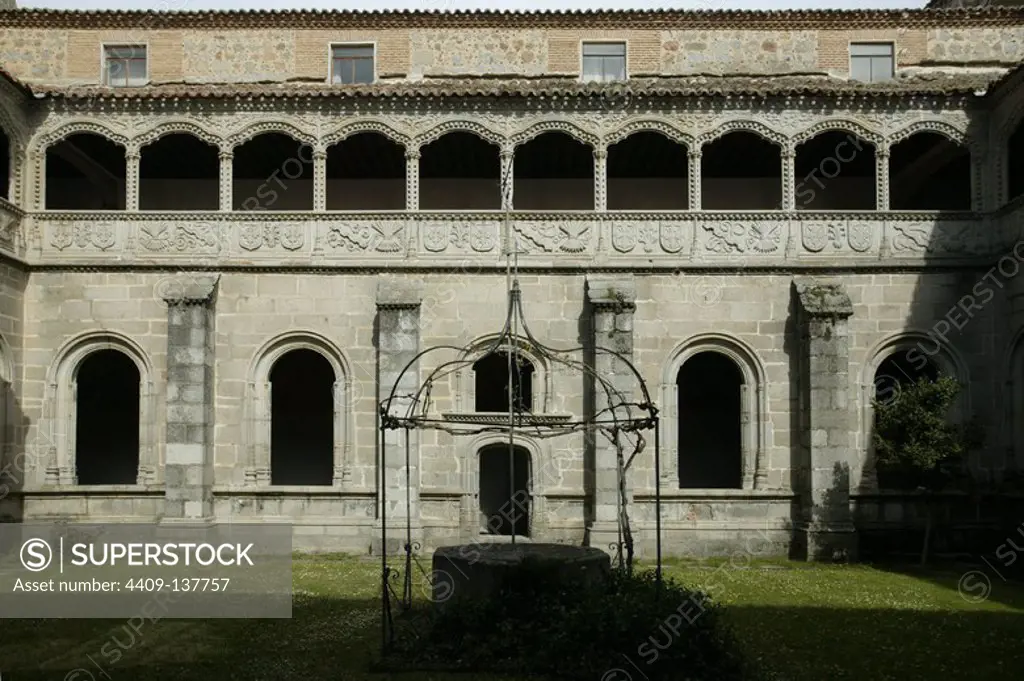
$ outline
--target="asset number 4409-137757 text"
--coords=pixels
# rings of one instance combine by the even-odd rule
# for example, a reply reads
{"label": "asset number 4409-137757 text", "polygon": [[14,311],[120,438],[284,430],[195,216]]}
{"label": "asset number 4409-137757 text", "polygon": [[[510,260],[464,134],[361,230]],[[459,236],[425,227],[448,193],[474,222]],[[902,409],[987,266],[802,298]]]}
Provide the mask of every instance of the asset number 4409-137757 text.
{"label": "asset number 4409-137757 text", "polygon": [[213,592],[226,591],[231,578],[174,578],[170,579],[152,578],[129,579],[124,588],[130,591],[148,591],[203,592],[208,591]]}

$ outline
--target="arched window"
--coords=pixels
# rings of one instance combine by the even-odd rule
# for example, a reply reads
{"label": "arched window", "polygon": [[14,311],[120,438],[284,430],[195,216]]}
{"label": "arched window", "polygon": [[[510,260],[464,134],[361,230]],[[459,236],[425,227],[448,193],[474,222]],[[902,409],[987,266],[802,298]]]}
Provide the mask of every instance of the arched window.
{"label": "arched window", "polygon": [[969,149],[939,133],[930,131],[919,131],[890,147],[890,206],[892,210],[970,210],[972,189],[971,182],[971,157]]}
{"label": "arched window", "polygon": [[[475,412],[496,412],[507,413],[512,405],[515,412],[530,413],[533,409],[533,389],[534,367],[530,361],[521,355],[515,355],[511,359],[508,351],[496,351],[475,362],[473,366],[475,385]],[[512,364],[510,373],[510,359]]]}
{"label": "arched window", "polygon": [[139,455],[140,374],[133,360],[119,350],[105,349],[91,353],[81,363],[76,374],[75,389],[76,417],[75,442],[77,482],[82,485],[136,485],[140,460]]}
{"label": "arched window", "polygon": [[332,485],[334,470],[334,391],[335,377],[330,363],[319,353],[309,349],[296,349],[285,354],[275,362],[270,372],[271,396],[271,485]]}
{"label": "arched window", "polygon": [[46,148],[45,208],[49,209],[84,210],[126,210],[126,157],[124,147],[95,133],[74,133]]}
{"label": "arched window", "polygon": [[486,534],[510,536],[529,536],[530,520],[530,490],[531,464],[529,452],[521,446],[513,447],[511,455],[507,444],[490,444],[479,449],[479,509],[481,517],[482,532]]}
{"label": "arched window", "polygon": [[739,368],[733,360],[719,352],[705,351],[693,356],[684,363],[678,374],[678,467],[680,488],[741,488],[743,472],[742,449],[742,395],[743,377]]}

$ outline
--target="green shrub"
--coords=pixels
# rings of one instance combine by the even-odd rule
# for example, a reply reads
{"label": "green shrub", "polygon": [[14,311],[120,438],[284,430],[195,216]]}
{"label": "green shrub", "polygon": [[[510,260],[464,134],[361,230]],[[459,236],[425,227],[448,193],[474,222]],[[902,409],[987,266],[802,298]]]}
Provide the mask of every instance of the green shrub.
{"label": "green shrub", "polygon": [[736,681],[749,679],[733,636],[723,623],[718,609],[703,593],[691,591],[674,582],[664,581],[659,594],[653,573],[637,573],[631,577],[615,572],[604,585],[585,587],[567,581],[546,567],[526,563],[509,574],[496,598],[453,605],[415,620],[416,632],[399,628],[396,653],[405,665],[482,672],[495,672],[581,681],[630,677],[609,673],[618,668],[639,679],[635,664],[650,681]]}

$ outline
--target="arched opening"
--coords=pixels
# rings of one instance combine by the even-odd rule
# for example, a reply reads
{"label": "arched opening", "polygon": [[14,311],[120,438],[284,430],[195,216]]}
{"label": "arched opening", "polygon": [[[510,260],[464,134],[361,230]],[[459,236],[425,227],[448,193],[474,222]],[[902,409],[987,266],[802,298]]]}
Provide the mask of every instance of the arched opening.
{"label": "arched opening", "polygon": [[742,397],[743,375],[736,363],[726,355],[713,351],[703,351],[689,358],[681,367],[677,378],[678,394],[678,467],[680,488],[715,488],[738,489],[742,487]]}
{"label": "arched opening", "polygon": [[75,133],[46,148],[46,175],[45,208],[55,210],[124,210],[126,206],[126,165],[125,148],[99,135],[91,133]]}
{"label": "arched opening", "polygon": [[732,131],[703,147],[701,158],[701,208],[711,210],[777,210],[782,208],[782,171],[781,150],[779,146],[755,133],[747,131]]}
{"label": "arched opening", "polygon": [[289,351],[276,360],[270,371],[271,423],[271,485],[332,485],[334,464],[334,384],[336,380],[333,368],[326,358],[314,350],[302,348]]}
{"label": "arched opening", "polygon": [[375,132],[364,132],[352,135],[326,149],[326,209],[331,210],[356,211],[379,211],[406,210],[406,160],[404,147],[383,135]]}
{"label": "arched opening", "polygon": [[75,378],[75,460],[77,483],[83,485],[133,485],[137,483],[140,459],[140,373],[135,363],[129,356],[115,349],[104,349],[89,353],[79,365]]}
{"label": "arched opening", "polygon": [[876,151],[873,145],[855,134],[844,131],[830,130],[819,134],[797,146],[794,162],[795,174],[795,207],[799,210],[873,210],[877,208],[876,175]]}
{"label": "arched opening", "polygon": [[483,534],[529,537],[530,494],[529,490],[530,476],[530,454],[524,447],[515,446],[510,453],[508,444],[493,444],[481,448],[479,452],[479,505]]}
{"label": "arched opening", "polygon": [[0,129],[0,197],[10,200],[11,160],[11,150],[10,139],[5,130]]}
{"label": "arched opening", "polygon": [[565,133],[557,132],[546,132],[516,148],[514,160],[514,205],[517,210],[594,210],[594,161],[592,148]]}
{"label": "arched opening", "polygon": [[475,411],[507,413],[512,404],[515,412],[528,413],[533,410],[533,385],[534,367],[532,363],[521,355],[512,357],[511,376],[509,371],[510,353],[506,351],[496,351],[475,362],[473,366],[475,385]]}
{"label": "arched opening", "polygon": [[971,209],[971,157],[967,147],[952,141],[943,135],[935,132],[923,131],[911,135],[890,148],[890,209],[895,210],[950,210],[967,211]]}
{"label": "arched opening", "polygon": [[235,148],[233,156],[233,209],[237,211],[308,211],[313,209],[313,149],[307,144],[281,133],[263,133]]}
{"label": "arched opening", "polygon": [[687,210],[689,206],[688,161],[688,148],[658,132],[644,131],[633,134],[608,148],[607,164],[607,206],[609,210]]}
{"label": "arched opening", "polygon": [[1009,139],[1007,152],[1008,158],[1007,177],[1008,184],[1007,201],[1012,200],[1019,196],[1024,195],[1024,118],[1021,119]]}
{"label": "arched opening", "polygon": [[497,210],[502,208],[500,147],[474,134],[460,131],[446,134],[422,148],[419,168],[420,176],[420,208],[426,210]]}
{"label": "arched opening", "polygon": [[217,147],[187,133],[172,133],[164,136],[141,149],[139,176],[139,210],[179,211],[200,210],[216,211],[219,207],[219,152]]}
{"label": "arched opening", "polygon": [[877,367],[874,377],[874,399],[880,403],[888,403],[898,398],[901,389],[923,380],[934,381],[938,379],[940,372],[936,364],[919,351],[895,351],[886,357]]}

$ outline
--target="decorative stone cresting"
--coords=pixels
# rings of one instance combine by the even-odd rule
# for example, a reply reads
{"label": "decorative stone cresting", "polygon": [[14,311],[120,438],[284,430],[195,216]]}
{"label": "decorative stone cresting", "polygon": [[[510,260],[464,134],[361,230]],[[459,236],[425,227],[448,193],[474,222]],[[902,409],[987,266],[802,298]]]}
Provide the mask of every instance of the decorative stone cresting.
{"label": "decorative stone cresting", "polygon": [[484,544],[477,543],[437,548],[433,556],[433,600],[436,605],[441,606],[469,599],[486,599],[497,594],[509,573],[525,564],[532,564],[544,570],[551,569],[553,579],[572,584],[598,585],[608,578],[611,570],[610,557],[598,548],[555,544]]}

